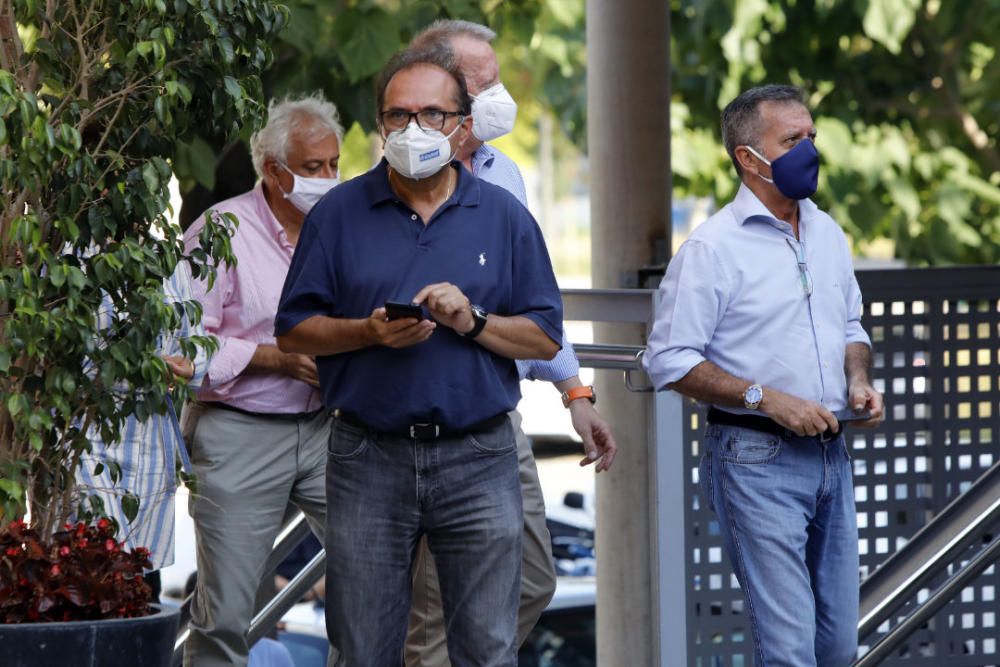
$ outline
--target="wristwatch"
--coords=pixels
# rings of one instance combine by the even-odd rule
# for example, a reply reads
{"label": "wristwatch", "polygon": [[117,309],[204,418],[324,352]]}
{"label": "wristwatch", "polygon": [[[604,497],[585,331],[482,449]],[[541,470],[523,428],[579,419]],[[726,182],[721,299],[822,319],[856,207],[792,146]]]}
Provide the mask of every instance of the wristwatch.
{"label": "wristwatch", "polygon": [[743,393],[743,400],[745,408],[753,410],[757,409],[763,399],[763,387],[759,384],[755,383],[750,385]]}
{"label": "wristwatch", "polygon": [[569,408],[572,401],[583,398],[588,399],[592,404],[596,403],[596,395],[593,386],[581,386],[571,388],[561,394],[564,407]]}
{"label": "wristwatch", "polygon": [[464,337],[472,339],[479,335],[485,327],[487,321],[488,315],[487,311],[480,306],[472,304],[470,308],[474,323],[473,328],[468,332],[460,334]]}

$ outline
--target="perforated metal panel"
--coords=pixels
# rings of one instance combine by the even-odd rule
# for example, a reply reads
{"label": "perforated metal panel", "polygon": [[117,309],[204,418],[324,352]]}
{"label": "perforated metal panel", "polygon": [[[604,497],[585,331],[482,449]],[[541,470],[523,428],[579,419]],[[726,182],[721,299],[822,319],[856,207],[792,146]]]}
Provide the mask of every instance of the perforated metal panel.
{"label": "perforated metal panel", "polygon": [[[888,419],[879,429],[848,431],[854,466],[862,577],[866,576],[954,497],[963,491],[1000,456],[998,436],[1000,408],[1000,267],[874,271],[857,273],[866,302],[864,324],[874,340],[876,386],[886,397]],[[692,402],[684,403],[685,444],[688,452],[687,531],[689,548],[686,568],[690,589],[688,664],[700,667],[751,667],[749,620],[743,613],[743,597],[724,552],[715,515],[703,504],[697,482],[697,466],[702,453],[703,411]],[[985,667],[1000,664],[997,593],[1000,580],[996,566],[987,571],[904,645],[885,665],[932,665],[936,667]],[[887,624],[875,635],[862,639],[863,649],[889,629]],[[965,555],[970,558],[982,547],[978,544]]]}

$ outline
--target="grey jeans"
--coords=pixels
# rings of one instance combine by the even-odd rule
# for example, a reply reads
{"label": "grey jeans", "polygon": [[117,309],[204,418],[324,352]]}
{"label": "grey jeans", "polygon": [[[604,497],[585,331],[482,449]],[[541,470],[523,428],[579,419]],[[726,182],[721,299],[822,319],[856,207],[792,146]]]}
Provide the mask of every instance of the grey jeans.
{"label": "grey jeans", "polygon": [[[518,645],[523,644],[554,594],[556,586],[556,574],[552,559],[551,538],[546,522],[544,499],[530,441],[521,427],[522,417],[516,410],[509,413],[517,442],[520,482],[523,505],[523,526],[520,598],[518,614]],[[413,598],[405,654],[406,667],[447,667],[451,664],[448,653],[436,564],[424,538],[420,544],[413,570]]]}
{"label": "grey jeans", "polygon": [[327,633],[341,651],[347,667],[384,667],[401,664],[411,594],[411,568],[418,543],[424,535],[437,564],[449,652],[455,664],[488,667],[513,667],[517,660],[517,613],[520,594],[521,544],[523,520],[515,436],[508,418],[498,426],[481,432],[427,441],[370,432],[335,419],[329,447],[327,497],[336,511],[329,517],[327,533]]}
{"label": "grey jeans", "polygon": [[193,494],[188,508],[194,521],[197,544],[198,579],[191,611],[190,635],[184,650],[184,667],[245,667],[249,656],[246,636],[254,609],[255,593],[289,501],[301,508],[317,536],[323,540],[326,512],[324,475],[330,420],[325,410],[310,419],[286,420],[246,415],[201,404],[187,404],[182,423],[197,481],[197,494]]}

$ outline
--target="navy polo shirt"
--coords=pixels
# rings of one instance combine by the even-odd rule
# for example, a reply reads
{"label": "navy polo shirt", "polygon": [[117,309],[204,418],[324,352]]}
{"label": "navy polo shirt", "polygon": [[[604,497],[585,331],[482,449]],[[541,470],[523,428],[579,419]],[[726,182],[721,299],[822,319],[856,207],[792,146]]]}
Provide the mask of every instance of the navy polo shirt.
{"label": "navy polo shirt", "polygon": [[[275,323],[276,336],[284,334],[315,314],[341,318],[365,318],[388,300],[408,302],[426,285],[442,282],[454,283],[472,302],[497,315],[523,315],[537,324],[555,343],[562,340],[562,302],[543,238],[532,216],[514,196],[469,174],[457,161],[450,164],[458,173],[456,190],[427,225],[394,195],[389,183],[385,159],[372,170],[331,190],[310,212],[305,221],[285,283]],[[439,326],[427,341],[404,349],[376,346],[316,359],[325,406],[349,411],[378,431],[400,431],[417,422],[432,422],[457,431],[515,407],[520,397],[518,373],[514,361],[495,354],[444,326]]]}

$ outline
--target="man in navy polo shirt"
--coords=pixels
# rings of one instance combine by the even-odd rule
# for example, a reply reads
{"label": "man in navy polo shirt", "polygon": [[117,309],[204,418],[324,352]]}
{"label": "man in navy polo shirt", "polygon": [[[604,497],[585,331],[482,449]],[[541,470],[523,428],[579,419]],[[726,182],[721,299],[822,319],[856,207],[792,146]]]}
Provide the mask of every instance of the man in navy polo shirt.
{"label": "man in navy polo shirt", "polygon": [[[425,534],[439,569],[451,659],[457,664],[516,665],[522,519],[516,443],[507,413],[518,403],[519,383],[514,358],[553,358],[563,334],[561,301],[541,232],[525,208],[507,191],[476,179],[452,158],[472,131],[471,102],[463,78],[447,50],[411,50],[395,55],[378,78],[377,105],[386,158],[375,169],[333,190],[309,214],[285,286],[275,325],[280,348],[316,356],[326,406],[338,412],[330,439],[327,475],[328,523],[328,634],[350,667],[400,664],[409,609],[411,564],[417,542]],[[419,302],[428,318],[386,319],[385,301]]]}

